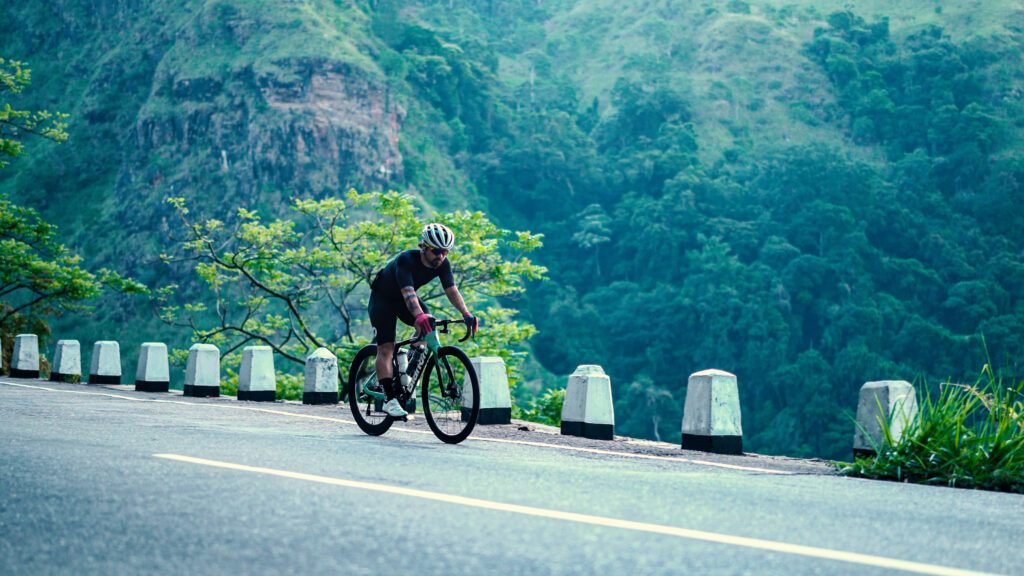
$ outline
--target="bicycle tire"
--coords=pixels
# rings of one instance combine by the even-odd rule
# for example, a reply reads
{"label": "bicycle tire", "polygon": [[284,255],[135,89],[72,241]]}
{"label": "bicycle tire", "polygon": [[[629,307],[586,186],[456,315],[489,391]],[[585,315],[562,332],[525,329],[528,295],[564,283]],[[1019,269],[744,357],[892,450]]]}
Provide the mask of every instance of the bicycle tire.
{"label": "bicycle tire", "polygon": [[[479,418],[480,404],[480,394],[478,377],[467,355],[459,348],[452,346],[443,346],[429,360],[423,370],[422,383],[422,397],[423,411],[428,424],[433,433],[445,443],[456,444],[466,439],[472,432]],[[471,408],[464,408],[467,384],[469,386],[474,402]],[[440,364],[442,380],[438,381],[435,366]],[[444,393],[458,390],[457,396]]]}
{"label": "bicycle tire", "polygon": [[369,378],[376,378],[376,371],[375,364],[378,346],[371,344],[361,348],[354,358],[350,367],[348,382],[348,392],[349,406],[354,419],[361,430],[368,435],[377,436],[384,434],[390,428],[394,421],[391,417],[381,411],[378,405],[379,401],[363,392],[362,385]]}

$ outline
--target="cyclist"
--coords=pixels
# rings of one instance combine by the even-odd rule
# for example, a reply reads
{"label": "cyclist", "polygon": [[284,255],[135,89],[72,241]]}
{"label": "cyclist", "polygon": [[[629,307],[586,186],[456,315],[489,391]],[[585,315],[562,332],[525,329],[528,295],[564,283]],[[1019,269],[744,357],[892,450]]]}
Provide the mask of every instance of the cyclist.
{"label": "cyclist", "polygon": [[429,309],[418,297],[416,290],[435,278],[439,278],[447,298],[462,315],[471,334],[477,332],[478,320],[469,311],[455,283],[450,263],[446,258],[454,244],[454,235],[450,229],[438,222],[425,225],[421,233],[419,248],[403,251],[382,269],[371,284],[371,293],[368,309],[371,323],[375,330],[378,349],[375,365],[379,388],[387,397],[382,409],[390,416],[400,418],[407,415],[397,398],[401,390],[401,379],[391,371],[396,338],[396,319],[416,328],[417,334],[422,336],[433,330]]}

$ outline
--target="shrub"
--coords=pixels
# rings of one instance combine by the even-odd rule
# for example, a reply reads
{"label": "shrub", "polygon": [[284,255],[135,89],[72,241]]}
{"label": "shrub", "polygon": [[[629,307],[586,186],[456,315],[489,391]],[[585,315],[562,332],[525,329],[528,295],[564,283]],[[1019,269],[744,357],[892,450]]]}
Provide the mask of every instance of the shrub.
{"label": "shrub", "polygon": [[539,396],[531,401],[529,407],[525,410],[514,405],[515,417],[528,421],[555,426],[560,426],[561,422],[561,416],[565,395],[565,389],[549,389],[544,394]]}

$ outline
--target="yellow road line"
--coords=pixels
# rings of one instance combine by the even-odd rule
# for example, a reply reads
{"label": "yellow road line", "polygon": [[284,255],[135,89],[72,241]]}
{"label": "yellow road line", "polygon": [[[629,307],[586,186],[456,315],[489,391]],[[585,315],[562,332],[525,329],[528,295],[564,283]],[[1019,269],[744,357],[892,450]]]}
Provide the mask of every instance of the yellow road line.
{"label": "yellow road line", "polygon": [[862,565],[932,575],[955,576],[982,575],[986,573],[872,555],[841,551],[676,527],[511,504],[376,483],[364,482],[269,468],[252,466],[174,454],[153,454],[158,458],[206,466],[300,480],[342,487],[386,493],[476,508],[606,527],[658,534],[693,540],[697,540]]}
{"label": "yellow road line", "polygon": [[[467,441],[497,443],[519,445],[574,452],[647,460],[663,461],[741,471],[780,475],[792,475],[792,472],[760,467],[746,466],[679,457],[640,454],[584,447],[580,447],[530,441],[481,437],[470,437]],[[156,398],[138,398],[111,393],[60,389],[43,386],[8,382],[0,380],[0,384],[18,387],[62,393],[99,396],[138,402],[148,402],[250,411],[304,419],[324,421],[349,425],[355,425],[355,421],[339,418],[304,414],[280,410],[217,403],[193,402],[178,400],[167,400]],[[431,436],[432,432],[424,430],[416,430],[398,426],[391,429],[398,432]]]}

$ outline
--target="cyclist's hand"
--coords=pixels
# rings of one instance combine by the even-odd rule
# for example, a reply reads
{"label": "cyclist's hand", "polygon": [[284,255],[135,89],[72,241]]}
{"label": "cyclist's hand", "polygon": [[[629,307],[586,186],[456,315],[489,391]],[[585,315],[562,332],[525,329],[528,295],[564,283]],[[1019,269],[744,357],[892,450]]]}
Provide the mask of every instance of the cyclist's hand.
{"label": "cyclist's hand", "polygon": [[421,313],[416,316],[414,324],[418,335],[423,336],[433,331],[433,317],[425,313]]}
{"label": "cyclist's hand", "polygon": [[479,325],[479,319],[472,315],[466,315],[462,318],[467,328],[470,336],[475,336],[477,332]]}

